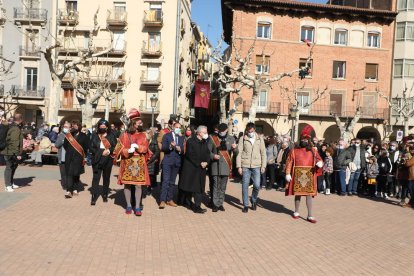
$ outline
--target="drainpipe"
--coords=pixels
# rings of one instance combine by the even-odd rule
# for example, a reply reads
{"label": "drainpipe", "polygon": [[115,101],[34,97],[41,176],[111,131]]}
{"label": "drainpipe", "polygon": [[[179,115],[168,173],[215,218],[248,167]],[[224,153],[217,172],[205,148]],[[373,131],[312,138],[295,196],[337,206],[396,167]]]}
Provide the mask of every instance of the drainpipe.
{"label": "drainpipe", "polygon": [[181,1],[183,0],[178,0],[177,6],[177,10],[176,19],[177,20],[176,25],[176,34],[175,55],[175,60],[174,77],[174,81],[173,102],[173,114],[177,114],[177,110],[178,92],[179,74],[178,76],[179,68],[179,54],[180,34],[181,13]]}

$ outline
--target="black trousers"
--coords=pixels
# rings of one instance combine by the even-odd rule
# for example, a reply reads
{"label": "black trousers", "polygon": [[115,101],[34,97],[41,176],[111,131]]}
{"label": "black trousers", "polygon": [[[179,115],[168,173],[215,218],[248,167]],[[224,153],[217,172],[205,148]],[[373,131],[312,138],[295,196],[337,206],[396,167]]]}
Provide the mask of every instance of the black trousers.
{"label": "black trousers", "polygon": [[13,183],[14,185],[14,177],[16,170],[18,166],[18,162],[15,156],[5,156],[6,166],[4,173],[5,182],[5,186],[12,186]]}
{"label": "black trousers", "polygon": [[66,172],[65,165],[66,164],[63,163],[59,164],[59,168],[61,177],[61,183],[62,189],[66,190]]}
{"label": "black trousers", "polygon": [[197,208],[201,207],[202,200],[203,196],[203,193],[193,193],[194,200],[194,204],[195,208]]}
{"label": "black trousers", "polygon": [[75,190],[79,190],[80,186],[80,177],[79,175],[77,176],[66,176],[66,190],[69,192],[73,192]]}
{"label": "black trousers", "polygon": [[267,167],[267,172],[269,176],[269,181],[266,187],[266,188],[270,189],[273,188],[274,185],[276,180],[276,164],[268,164]]}
{"label": "black trousers", "polygon": [[113,165],[112,161],[108,160],[103,166],[98,168],[98,166],[93,166],[93,175],[91,191],[92,194],[99,194],[99,183],[102,175],[103,181],[103,187],[102,194],[107,196],[110,184],[110,178]]}

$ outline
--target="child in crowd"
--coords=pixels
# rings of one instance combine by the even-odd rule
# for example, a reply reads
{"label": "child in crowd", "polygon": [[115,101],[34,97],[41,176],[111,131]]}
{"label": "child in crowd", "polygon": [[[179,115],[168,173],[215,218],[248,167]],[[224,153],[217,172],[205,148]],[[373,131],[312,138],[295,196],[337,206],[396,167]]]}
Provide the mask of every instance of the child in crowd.
{"label": "child in crowd", "polygon": [[325,195],[330,195],[331,182],[332,178],[333,168],[333,160],[332,156],[334,152],[334,151],[331,147],[327,147],[325,152],[326,156],[324,160],[323,173],[325,181],[325,186],[326,184],[325,191]]}
{"label": "child in crowd", "polygon": [[375,156],[370,156],[368,159],[367,172],[367,176],[368,192],[369,196],[373,197],[375,196],[377,181],[377,177],[379,173],[378,166]]}

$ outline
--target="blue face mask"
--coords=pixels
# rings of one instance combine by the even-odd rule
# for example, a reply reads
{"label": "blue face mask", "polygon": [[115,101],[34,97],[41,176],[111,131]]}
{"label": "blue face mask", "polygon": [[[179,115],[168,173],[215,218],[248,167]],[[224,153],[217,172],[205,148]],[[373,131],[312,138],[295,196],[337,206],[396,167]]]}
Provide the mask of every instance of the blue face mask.
{"label": "blue face mask", "polygon": [[66,134],[68,133],[68,129],[67,128],[63,128],[62,131],[65,135]]}
{"label": "blue face mask", "polygon": [[181,133],[181,129],[179,128],[175,128],[174,131],[174,133],[178,135],[179,134]]}

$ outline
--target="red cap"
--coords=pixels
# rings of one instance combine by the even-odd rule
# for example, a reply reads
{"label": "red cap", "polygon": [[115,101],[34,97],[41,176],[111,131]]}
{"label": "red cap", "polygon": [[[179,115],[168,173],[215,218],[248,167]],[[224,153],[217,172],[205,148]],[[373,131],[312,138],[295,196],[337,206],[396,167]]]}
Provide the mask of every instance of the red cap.
{"label": "red cap", "polygon": [[136,108],[133,108],[128,112],[128,116],[130,120],[136,119],[140,119],[141,118],[140,113]]}

